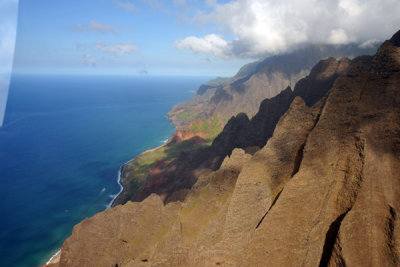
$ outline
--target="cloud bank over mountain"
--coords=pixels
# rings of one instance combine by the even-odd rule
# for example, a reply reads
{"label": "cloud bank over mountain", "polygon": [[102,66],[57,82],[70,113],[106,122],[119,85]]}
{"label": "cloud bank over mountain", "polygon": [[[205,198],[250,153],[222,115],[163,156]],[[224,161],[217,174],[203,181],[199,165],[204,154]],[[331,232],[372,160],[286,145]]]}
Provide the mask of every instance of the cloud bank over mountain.
{"label": "cloud bank over mountain", "polygon": [[182,50],[190,50],[196,53],[209,55],[221,58],[248,57],[254,58],[279,54],[290,51],[300,46],[310,43],[340,44],[357,43],[361,46],[367,46],[384,39],[400,27],[398,16],[400,12],[400,2],[391,0],[376,1],[372,0],[337,0],[333,1],[317,0],[236,0],[222,4],[210,0],[211,11],[207,13],[202,12],[192,19],[198,23],[215,25],[218,31],[201,36],[191,36],[175,41],[175,47]]}

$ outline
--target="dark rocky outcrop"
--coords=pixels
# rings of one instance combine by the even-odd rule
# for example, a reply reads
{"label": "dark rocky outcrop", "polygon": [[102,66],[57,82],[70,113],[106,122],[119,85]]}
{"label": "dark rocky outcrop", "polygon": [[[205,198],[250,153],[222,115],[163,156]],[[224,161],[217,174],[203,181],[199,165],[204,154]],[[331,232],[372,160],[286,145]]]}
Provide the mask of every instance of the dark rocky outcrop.
{"label": "dark rocky outcrop", "polygon": [[400,47],[400,31],[398,31],[398,32],[394,34],[390,40],[391,43],[395,46]]}

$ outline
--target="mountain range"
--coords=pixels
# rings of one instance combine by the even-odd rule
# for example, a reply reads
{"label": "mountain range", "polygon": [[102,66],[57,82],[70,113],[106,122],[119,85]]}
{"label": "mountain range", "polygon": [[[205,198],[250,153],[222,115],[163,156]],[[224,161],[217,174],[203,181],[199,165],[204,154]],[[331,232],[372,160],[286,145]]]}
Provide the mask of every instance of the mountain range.
{"label": "mountain range", "polygon": [[190,132],[201,133],[208,138],[207,133],[213,138],[219,132],[213,131],[208,131],[202,127],[206,121],[217,119],[219,127],[218,129],[221,130],[229,118],[241,112],[246,113],[250,118],[258,112],[258,108],[263,99],[272,98],[288,87],[292,87],[301,79],[308,75],[313,66],[321,60],[330,57],[340,58],[344,56],[351,58],[361,55],[371,55],[375,53],[378,47],[377,43],[367,48],[362,48],[354,44],[336,46],[334,45],[321,45],[309,45],[305,47],[301,47],[289,53],[265,58],[265,59],[250,63],[242,67],[235,76],[228,78],[217,78],[208,82],[200,87],[193,98],[185,102],[175,105],[167,115],[177,128],[190,137]]}

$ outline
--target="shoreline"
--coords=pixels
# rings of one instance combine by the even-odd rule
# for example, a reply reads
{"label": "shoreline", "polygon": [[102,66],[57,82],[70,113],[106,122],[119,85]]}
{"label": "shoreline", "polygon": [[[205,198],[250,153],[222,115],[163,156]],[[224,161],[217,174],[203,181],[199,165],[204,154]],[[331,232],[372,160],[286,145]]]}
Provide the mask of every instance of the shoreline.
{"label": "shoreline", "polygon": [[[118,193],[114,195],[112,199],[106,207],[105,211],[106,210],[112,207],[112,205],[119,194],[123,191],[123,187],[120,181],[121,179],[121,175],[123,166],[131,161],[131,159],[120,166],[118,172],[117,182],[120,187],[120,189]],[[47,265],[58,263],[60,259],[61,249],[61,247],[56,253],[52,255],[48,261],[46,262],[44,266],[49,266]]]}
{"label": "shoreline", "polygon": [[123,187],[121,183],[121,179],[122,171],[123,166],[130,162],[132,159],[122,164],[119,168],[118,173],[117,182],[120,187],[120,189],[118,193],[114,195],[114,196],[108,205],[107,204],[106,210],[112,207],[114,202],[117,198],[122,192],[123,191]]}
{"label": "shoreline", "polygon": [[[161,145],[151,149],[148,149],[138,155],[139,156],[145,153],[152,152],[158,149],[163,147],[168,144],[169,138],[166,142],[165,140],[165,143]],[[131,161],[135,158],[137,157],[134,157]]]}
{"label": "shoreline", "polygon": [[128,161],[122,164],[119,169],[117,181],[120,187],[120,191],[115,195],[111,201],[107,206],[106,210],[110,208],[114,207],[114,203],[117,199],[124,191],[124,187],[122,181],[122,175],[124,166],[135,159],[137,157],[145,153],[151,152],[163,147],[167,145],[171,139],[172,135],[173,137],[175,133],[175,131],[169,138],[165,140],[163,144],[154,148],[148,149],[135,156]]}

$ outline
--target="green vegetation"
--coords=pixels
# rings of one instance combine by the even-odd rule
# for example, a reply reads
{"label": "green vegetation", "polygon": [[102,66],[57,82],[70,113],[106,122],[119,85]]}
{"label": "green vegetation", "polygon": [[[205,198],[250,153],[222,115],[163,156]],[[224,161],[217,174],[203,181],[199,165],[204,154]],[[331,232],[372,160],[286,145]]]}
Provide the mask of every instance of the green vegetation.
{"label": "green vegetation", "polygon": [[[227,120],[226,116],[224,117],[215,116],[211,119],[196,120],[192,122],[190,126],[183,131],[183,137],[187,136],[187,140],[182,141],[175,143],[171,143],[142,153],[124,166],[124,175],[123,177],[125,188],[128,192],[124,195],[128,198],[132,197],[139,188],[145,184],[150,174],[157,169],[162,169],[178,158],[181,152],[193,150],[208,146],[210,146],[217,135],[222,131],[223,127]],[[176,114],[181,118],[189,119],[194,117],[193,107]],[[192,139],[189,137],[196,136],[196,135],[206,140],[202,142],[200,139]],[[122,203],[129,199],[125,199]]]}
{"label": "green vegetation", "polygon": [[193,111],[193,107],[190,107],[176,114],[177,119],[182,120],[180,121],[184,121],[193,120],[194,119],[196,114]]}
{"label": "green vegetation", "polygon": [[206,83],[204,84],[207,85],[216,87],[225,85],[230,83],[231,81],[232,83],[232,79],[230,78],[220,77],[218,77],[214,79],[209,81]]}
{"label": "green vegetation", "polygon": [[[162,168],[166,166],[179,157],[180,153],[184,151],[188,151],[198,149],[210,145],[210,143],[197,143],[190,140],[181,141],[181,142],[165,145],[152,150],[147,151],[141,154],[128,163],[124,167],[124,177],[123,177],[126,190],[128,191],[126,195],[130,197],[146,182],[149,175],[154,169],[156,167]],[[121,202],[127,201],[129,199],[124,199],[126,200]]]}
{"label": "green vegetation", "polygon": [[216,116],[211,119],[206,119],[193,121],[191,125],[184,130],[184,137],[188,134],[196,135],[200,135],[206,139],[208,143],[212,144],[211,143],[215,138],[221,132],[226,121],[225,119],[220,119],[220,118]]}

